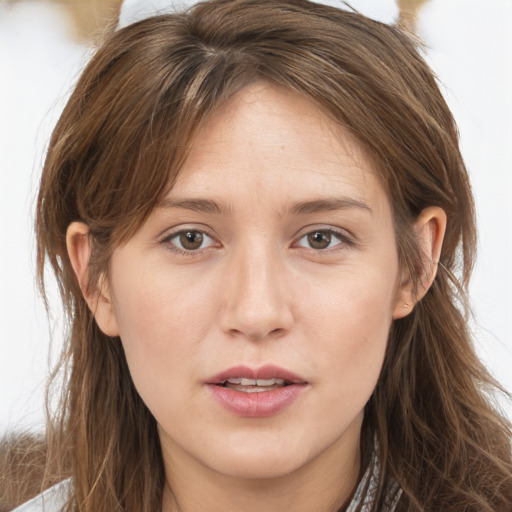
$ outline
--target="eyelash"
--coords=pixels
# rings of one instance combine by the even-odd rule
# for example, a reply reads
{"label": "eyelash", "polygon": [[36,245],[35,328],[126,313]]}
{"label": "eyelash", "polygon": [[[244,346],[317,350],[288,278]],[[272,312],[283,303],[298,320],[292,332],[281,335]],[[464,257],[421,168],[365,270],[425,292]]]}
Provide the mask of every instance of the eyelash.
{"label": "eyelash", "polygon": [[354,240],[347,232],[330,228],[317,228],[309,231],[305,233],[299,238],[297,244],[301,240],[310,235],[318,233],[328,234],[330,237],[334,237],[338,239],[338,243],[332,247],[328,247],[323,249],[317,249],[310,247],[308,248],[314,251],[318,254],[331,254],[338,251],[346,249],[354,245]]}
{"label": "eyelash", "polygon": [[[173,232],[165,236],[160,242],[173,252],[178,255],[190,257],[199,256],[205,250],[215,244],[214,237],[210,235],[207,231],[196,229],[181,229],[181,230]],[[322,233],[338,239],[338,243],[331,247],[321,249],[317,249],[310,247],[299,246],[313,251],[318,254],[328,254],[349,248],[355,244],[354,240],[347,232],[341,231],[331,228],[321,228],[311,230],[300,236],[294,244],[296,246],[303,239],[309,235],[317,233]],[[206,247],[193,250],[189,250],[179,247],[171,241],[186,233],[192,233],[207,237],[213,242]]]}
{"label": "eyelash", "polygon": [[[202,250],[208,249],[212,245],[214,245],[214,239],[207,231],[198,229],[181,229],[165,236],[161,241],[162,244],[167,246],[168,249],[177,254],[183,256],[192,257],[200,255]],[[186,233],[190,233],[199,234],[208,237],[213,243],[207,247],[202,249],[193,250],[189,250],[176,246],[172,241],[181,235]]]}

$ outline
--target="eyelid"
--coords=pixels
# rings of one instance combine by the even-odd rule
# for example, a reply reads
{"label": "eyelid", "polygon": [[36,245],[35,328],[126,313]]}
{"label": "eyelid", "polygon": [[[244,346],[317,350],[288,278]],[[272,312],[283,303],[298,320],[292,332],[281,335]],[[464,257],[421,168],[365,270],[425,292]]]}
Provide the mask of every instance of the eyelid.
{"label": "eyelid", "polygon": [[[220,246],[220,244],[215,237],[209,230],[204,227],[197,227],[181,225],[178,227],[171,228],[171,231],[166,231],[163,235],[159,237],[159,243],[166,246],[171,252],[182,255],[191,256],[197,256],[201,254],[206,250],[215,245]],[[213,243],[204,248],[202,248],[195,250],[191,250],[183,249],[173,244],[172,240],[181,234],[187,232],[197,232],[211,239]]]}

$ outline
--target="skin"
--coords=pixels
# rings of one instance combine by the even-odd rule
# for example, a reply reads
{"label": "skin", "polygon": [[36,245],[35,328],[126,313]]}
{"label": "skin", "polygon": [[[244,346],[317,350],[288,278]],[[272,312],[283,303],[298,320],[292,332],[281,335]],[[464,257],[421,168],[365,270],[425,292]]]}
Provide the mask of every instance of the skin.
{"label": "skin", "polygon": [[[167,479],[162,511],[201,511],[208,502],[208,511],[335,511],[347,500],[356,485],[360,467],[359,441],[364,407],[373,392],[381,370],[389,329],[393,319],[405,316],[430,285],[437,267],[433,262],[415,298],[398,265],[391,206],[382,185],[357,142],[307,100],[287,90],[261,82],[243,89],[212,116],[199,133],[174,187],[137,233],[114,251],[109,275],[98,292],[85,296],[103,332],[121,338],[134,383],[158,423]],[[205,383],[214,374],[241,364],[252,367],[275,364],[295,373],[309,383],[296,401],[269,418],[242,418],[223,408],[212,397]],[[428,207],[419,217],[415,227],[427,261],[438,261],[446,219],[441,209]],[[72,223],[67,234],[68,251],[78,279],[86,291],[89,245],[86,224]],[[178,232],[183,229],[204,234],[202,245],[183,254]],[[327,246],[315,245],[314,232]]]}

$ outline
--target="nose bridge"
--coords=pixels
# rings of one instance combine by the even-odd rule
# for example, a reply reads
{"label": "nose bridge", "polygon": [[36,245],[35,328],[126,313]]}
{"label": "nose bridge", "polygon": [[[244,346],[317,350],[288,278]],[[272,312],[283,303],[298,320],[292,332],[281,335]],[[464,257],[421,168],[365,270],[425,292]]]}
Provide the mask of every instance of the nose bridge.
{"label": "nose bridge", "polygon": [[223,328],[230,333],[242,334],[252,340],[263,339],[268,336],[281,335],[290,329],[293,320],[287,290],[283,256],[276,244],[267,238],[261,236],[257,242],[244,243],[235,249],[229,264],[229,281],[226,291],[227,295],[225,305]]}

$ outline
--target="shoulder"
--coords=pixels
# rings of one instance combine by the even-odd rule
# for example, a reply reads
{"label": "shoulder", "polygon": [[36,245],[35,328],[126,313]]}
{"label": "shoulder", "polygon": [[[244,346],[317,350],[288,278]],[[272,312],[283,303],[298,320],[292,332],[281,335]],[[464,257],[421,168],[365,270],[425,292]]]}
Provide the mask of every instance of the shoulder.
{"label": "shoulder", "polygon": [[13,512],[61,512],[68,499],[71,488],[71,483],[69,479],[67,479],[48,489],[28,502],[13,510]]}

